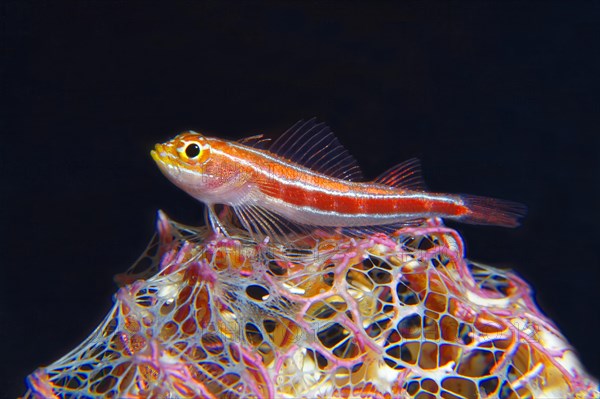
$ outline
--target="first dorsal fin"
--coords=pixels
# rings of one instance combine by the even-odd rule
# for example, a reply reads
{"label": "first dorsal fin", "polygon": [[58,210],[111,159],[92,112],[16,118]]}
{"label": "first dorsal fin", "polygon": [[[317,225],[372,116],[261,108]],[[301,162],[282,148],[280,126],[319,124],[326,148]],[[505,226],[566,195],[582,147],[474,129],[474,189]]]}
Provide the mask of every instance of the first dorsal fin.
{"label": "first dorsal fin", "polygon": [[259,134],[257,135],[256,135],[240,139],[240,140],[237,141],[242,144],[256,148],[262,149],[267,148],[271,140],[270,138],[266,138],[263,134]]}
{"label": "first dorsal fin", "polygon": [[374,183],[405,189],[419,191],[425,191],[425,185],[422,176],[420,159],[412,158],[393,167],[383,173],[374,180]]}
{"label": "first dorsal fin", "polygon": [[282,135],[275,140],[268,149],[271,152],[296,163],[316,171],[336,178],[354,181],[362,180],[362,172],[357,162],[340,143],[331,130],[325,123],[317,123],[315,117],[307,121],[302,120],[297,122]]}

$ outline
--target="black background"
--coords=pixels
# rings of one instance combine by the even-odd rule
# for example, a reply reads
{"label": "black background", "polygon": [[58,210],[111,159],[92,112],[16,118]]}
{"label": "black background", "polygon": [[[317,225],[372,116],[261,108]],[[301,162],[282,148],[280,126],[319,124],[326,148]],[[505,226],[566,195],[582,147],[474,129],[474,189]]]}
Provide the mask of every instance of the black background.
{"label": "black background", "polygon": [[25,392],[24,378],[38,366],[49,364],[81,342],[103,318],[112,305],[113,275],[125,270],[144,249],[153,232],[156,209],[163,209],[177,221],[198,225],[202,219],[201,206],[169,183],[159,172],[148,155],[152,146],[187,128],[232,139],[264,132],[274,136],[299,119],[316,116],[330,125],[371,177],[409,157],[421,157],[428,186],[435,191],[473,193],[525,202],[530,210],[522,228],[508,229],[451,224],[464,234],[469,258],[501,267],[513,268],[533,284],[539,304],[577,348],[588,371],[600,376],[599,329],[598,186],[599,182],[599,2],[288,2],[234,3],[118,1],[51,2],[5,1],[1,3],[2,67],[0,224],[1,228],[0,389],[4,398]]}

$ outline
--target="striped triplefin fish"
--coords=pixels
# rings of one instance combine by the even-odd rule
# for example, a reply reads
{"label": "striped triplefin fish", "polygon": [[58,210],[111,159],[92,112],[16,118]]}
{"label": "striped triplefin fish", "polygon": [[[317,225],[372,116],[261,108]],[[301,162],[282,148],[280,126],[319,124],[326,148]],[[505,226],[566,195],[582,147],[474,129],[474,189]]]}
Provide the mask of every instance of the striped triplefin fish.
{"label": "striped triplefin fish", "polygon": [[226,230],[215,210],[215,204],[228,205],[246,230],[276,238],[292,230],[309,231],[317,229],[335,229],[354,234],[379,231],[391,231],[403,226],[420,223],[426,218],[441,217],[467,223],[516,227],[526,208],[518,203],[478,196],[427,192],[422,183],[419,160],[411,159],[392,168],[372,181],[364,182],[358,164],[325,124],[316,122],[314,118],[308,121],[300,121],[271,143],[261,135],[235,141],[207,137],[192,131],[182,133],[164,144],[157,144],[151,154],[165,176],[188,194],[207,205],[208,217],[214,231],[219,229],[226,234]]}

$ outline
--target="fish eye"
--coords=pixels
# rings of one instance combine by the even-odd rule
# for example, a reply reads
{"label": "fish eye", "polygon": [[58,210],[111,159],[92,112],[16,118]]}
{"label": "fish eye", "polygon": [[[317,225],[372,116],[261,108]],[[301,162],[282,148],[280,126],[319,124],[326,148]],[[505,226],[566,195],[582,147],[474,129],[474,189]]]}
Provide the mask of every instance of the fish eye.
{"label": "fish eye", "polygon": [[191,143],[185,148],[185,152],[186,156],[190,159],[193,159],[199,156],[201,152],[201,149],[199,145],[195,143]]}

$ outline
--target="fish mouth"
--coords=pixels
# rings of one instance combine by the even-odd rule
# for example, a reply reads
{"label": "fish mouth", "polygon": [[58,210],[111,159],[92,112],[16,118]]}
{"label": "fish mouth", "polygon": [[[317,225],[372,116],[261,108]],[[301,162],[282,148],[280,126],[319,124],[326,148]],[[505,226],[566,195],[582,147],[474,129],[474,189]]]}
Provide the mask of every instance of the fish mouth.
{"label": "fish mouth", "polygon": [[149,152],[153,160],[160,166],[174,166],[176,157],[172,150],[168,147],[162,144],[156,144],[154,149]]}
{"label": "fish mouth", "polygon": [[161,162],[161,159],[159,155],[158,150],[151,150],[150,153],[151,156],[154,161],[158,163],[159,162]]}

